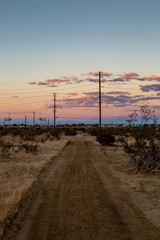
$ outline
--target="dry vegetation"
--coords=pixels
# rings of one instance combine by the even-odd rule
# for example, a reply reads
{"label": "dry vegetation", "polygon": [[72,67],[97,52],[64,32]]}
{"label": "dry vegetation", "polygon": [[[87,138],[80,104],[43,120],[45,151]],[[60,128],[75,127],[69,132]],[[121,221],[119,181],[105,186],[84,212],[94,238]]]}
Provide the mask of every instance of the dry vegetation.
{"label": "dry vegetation", "polygon": [[139,172],[132,162],[129,155],[125,152],[122,145],[118,144],[118,146],[102,146],[102,151],[106,154],[106,158],[108,166],[112,173],[115,178],[120,182],[122,189],[129,194],[131,201],[156,227],[160,229],[160,220],[159,222],[160,216],[160,175],[158,171],[153,173],[145,173]]}
{"label": "dry vegetation", "polygon": [[140,110],[140,119],[139,117],[140,125],[134,125],[138,119],[138,114],[139,113],[135,112],[129,115],[129,119],[128,121],[129,125],[125,127],[107,127],[99,129],[97,128],[90,128],[88,131],[91,135],[96,136],[97,141],[104,145],[112,146],[113,145],[123,145],[125,152],[127,152],[130,157],[131,161],[133,165],[137,170],[139,172],[149,173],[150,172],[154,173],[155,172],[160,171],[160,129],[158,124],[156,120],[155,111],[147,105],[143,105]]}
{"label": "dry vegetation", "polygon": [[10,211],[15,208],[16,204],[19,202],[23,195],[30,187],[43,167],[55,156],[60,152],[65,145],[68,140],[64,137],[59,138],[63,131],[51,129],[49,130],[40,129],[36,130],[32,129],[19,129],[11,128],[5,130],[1,129],[0,146],[0,214],[0,223],[6,218]]}
{"label": "dry vegetation", "polygon": [[[159,216],[155,211],[160,210],[159,172],[160,162],[160,130],[158,125],[147,125],[145,120],[140,126],[135,126],[134,123],[137,117],[133,114],[130,119],[129,126],[103,127],[100,131],[97,127],[81,128],[68,127],[62,128],[49,128],[45,129],[39,128],[35,129],[31,128],[19,128],[17,132],[17,128],[3,130],[3,128],[0,129],[0,213],[0,223],[4,220],[20,200],[25,192],[28,190],[35,180],[41,170],[56,155],[60,152],[65,145],[68,139],[65,135],[73,136],[80,132],[86,133],[96,137],[96,140],[102,145],[102,151],[104,151],[107,157],[108,165],[112,170],[113,174],[119,179],[125,191],[130,192],[133,202],[153,221],[158,228],[160,228],[159,220]],[[148,108],[144,108],[141,116],[147,120],[153,118],[153,112],[148,112]]]}

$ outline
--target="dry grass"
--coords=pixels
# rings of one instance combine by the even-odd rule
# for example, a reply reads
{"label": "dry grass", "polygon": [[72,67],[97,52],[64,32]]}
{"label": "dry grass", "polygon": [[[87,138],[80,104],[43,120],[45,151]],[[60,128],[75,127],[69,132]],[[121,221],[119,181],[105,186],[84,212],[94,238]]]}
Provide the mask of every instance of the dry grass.
{"label": "dry grass", "polygon": [[105,152],[109,166],[113,174],[121,183],[122,188],[129,194],[133,202],[143,213],[150,221],[154,223],[156,227],[160,229],[160,220],[159,222],[160,216],[160,175],[159,171],[154,174],[152,174],[138,173],[135,167],[132,167],[131,161],[128,155],[124,152],[123,147],[119,145],[118,147],[112,146],[106,147],[102,147],[103,152]]}
{"label": "dry grass", "polygon": [[[40,136],[38,144],[41,150],[35,154],[31,153],[27,153],[23,150],[17,152],[10,150],[10,154],[9,158],[7,158],[0,156],[0,223],[7,217],[10,210],[14,206],[20,201],[23,195],[29,188],[32,184],[36,178],[41,169],[54,157],[62,150],[68,139],[63,138],[59,141],[55,140],[50,141],[49,139],[42,143],[41,140],[42,136]],[[16,145],[25,143],[18,136],[14,137],[10,136],[5,136],[4,139],[5,140]],[[29,145],[32,142],[27,141]]]}

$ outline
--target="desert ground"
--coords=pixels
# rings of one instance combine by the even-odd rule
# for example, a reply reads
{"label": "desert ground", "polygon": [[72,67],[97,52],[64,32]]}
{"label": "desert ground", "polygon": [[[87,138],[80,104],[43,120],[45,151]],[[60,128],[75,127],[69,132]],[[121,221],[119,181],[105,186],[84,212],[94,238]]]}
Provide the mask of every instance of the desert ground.
{"label": "desert ground", "polygon": [[[95,137],[84,133],[80,133],[75,136],[63,136],[58,140],[39,142],[40,149],[36,154],[20,152],[16,153],[11,153],[10,157],[4,157],[0,159],[0,225],[1,239],[7,240],[11,239],[18,240],[78,240],[95,240],[146,239],[160,239],[160,190],[159,186],[160,178],[160,174],[144,174],[136,172],[130,162],[130,159],[123,149],[122,145],[108,146],[102,146],[96,141]],[[18,137],[10,138],[9,141],[19,141]]]}

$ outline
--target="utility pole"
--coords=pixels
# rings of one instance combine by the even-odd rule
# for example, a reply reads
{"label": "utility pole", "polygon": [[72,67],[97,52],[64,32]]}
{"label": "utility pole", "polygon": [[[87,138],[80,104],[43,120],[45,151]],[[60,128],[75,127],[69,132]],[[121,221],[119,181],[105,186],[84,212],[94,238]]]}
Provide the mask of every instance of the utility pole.
{"label": "utility pole", "polygon": [[53,93],[54,99],[53,109],[54,115],[54,128],[56,124],[56,93]]}
{"label": "utility pole", "polygon": [[101,73],[99,70],[99,128],[101,128]]}
{"label": "utility pole", "polygon": [[33,113],[33,126],[35,126],[35,110]]}
{"label": "utility pole", "polygon": [[27,123],[27,116],[25,114],[25,127]]}

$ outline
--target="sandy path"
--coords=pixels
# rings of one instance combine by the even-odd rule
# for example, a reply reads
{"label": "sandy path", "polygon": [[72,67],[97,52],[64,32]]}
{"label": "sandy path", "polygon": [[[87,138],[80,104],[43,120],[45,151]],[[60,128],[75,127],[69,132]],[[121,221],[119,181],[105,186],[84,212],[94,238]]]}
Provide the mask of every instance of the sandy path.
{"label": "sandy path", "polygon": [[4,239],[29,240],[104,240],[146,239],[160,239],[160,233],[130,201],[128,194],[121,190],[121,186],[117,179],[113,177],[107,165],[106,156],[101,152],[99,147],[92,141],[88,141],[83,135],[83,138],[75,137],[75,141],[70,142],[56,158],[46,171],[42,175],[35,191],[26,205],[26,211],[23,206],[22,213],[18,215],[13,225],[9,226],[10,230],[6,232]]}

